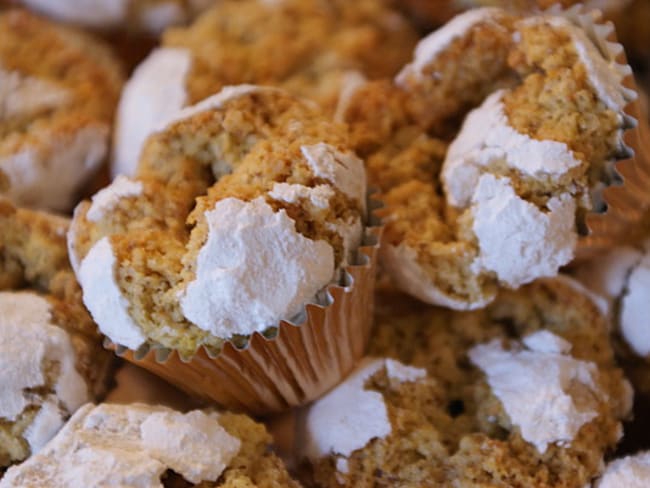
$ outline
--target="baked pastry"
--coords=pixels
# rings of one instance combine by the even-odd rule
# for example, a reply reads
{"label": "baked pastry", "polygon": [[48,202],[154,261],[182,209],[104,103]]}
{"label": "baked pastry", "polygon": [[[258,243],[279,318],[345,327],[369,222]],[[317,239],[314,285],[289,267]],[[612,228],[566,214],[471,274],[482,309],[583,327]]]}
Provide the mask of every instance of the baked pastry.
{"label": "baked pastry", "polygon": [[111,124],[123,80],[120,66],[108,49],[99,41],[71,28],[55,25],[24,11],[10,9],[0,13],[0,175],[0,192],[22,206],[36,207],[63,212],[69,211],[77,201],[82,186],[97,170],[107,154]]}
{"label": "baked pastry", "polygon": [[614,460],[607,465],[601,478],[594,484],[594,488],[616,488],[620,487],[633,488],[642,488],[646,486],[650,483],[650,454],[646,451]]}
{"label": "baked pastry", "polygon": [[0,389],[2,393],[0,404],[0,467],[22,460],[40,449],[81,404],[105,394],[112,356],[101,348],[101,338],[81,301],[81,294],[67,259],[65,236],[69,222],[61,217],[14,208],[8,201],[0,198],[0,371]]}
{"label": "baked pastry", "polygon": [[623,141],[623,131],[635,123],[623,110],[636,94],[622,85],[630,67],[617,64],[610,55],[618,49],[602,40],[609,27],[589,24],[593,19],[573,11],[523,17],[495,8],[469,10],[418,43],[413,61],[402,69],[394,82],[375,82],[359,87],[342,110],[345,120],[352,125],[357,153],[367,161],[370,183],[380,186],[388,208],[384,265],[400,287],[424,301],[457,309],[476,309],[493,300],[498,284],[514,289],[539,277],[553,276],[574,257],[579,233],[586,233],[585,213],[604,211],[603,188],[621,183],[613,163],[632,154]]}
{"label": "baked pastry", "polygon": [[363,163],[348,149],[345,128],[328,122],[317,109],[277,89],[242,85],[228,88],[177,115],[176,119],[148,140],[135,178],[118,177],[111,185],[77,207],[69,239],[71,257],[83,290],[84,302],[102,330],[114,342],[134,350],[146,343],[174,349],[186,356],[194,354],[201,345],[218,352],[224,340],[233,340],[275,327],[280,319],[295,319],[309,302],[325,301],[317,296],[327,285],[338,280],[339,270],[350,261],[361,241],[365,219],[366,190]]}
{"label": "baked pastry", "polygon": [[18,0],[26,6],[59,21],[77,25],[81,27],[103,30],[125,30],[157,34],[169,26],[186,22],[215,2],[212,0],[87,0],[82,3],[74,0]]}
{"label": "baked pastry", "polygon": [[[630,412],[633,391],[615,364],[606,321],[596,304],[572,281],[558,278],[540,281],[516,291],[503,291],[489,307],[480,311],[458,312],[427,306],[397,293],[383,291],[378,297],[376,325],[369,349],[370,356],[393,358],[382,362],[380,367],[355,376],[312,406],[311,441],[300,448],[309,453],[316,446],[327,446],[321,439],[340,440],[342,447],[319,451],[321,459],[314,464],[315,476],[321,486],[424,486],[472,486],[584,487],[601,471],[603,455],[617,443],[622,433],[620,420]],[[366,427],[379,416],[370,414],[364,397],[382,399],[392,428]],[[350,435],[332,427],[339,417]]]}
{"label": "baked pastry", "polygon": [[41,452],[20,465],[10,468],[0,483],[0,487],[44,487],[130,486],[155,487],[198,486],[205,488],[216,487],[299,487],[298,483],[292,480],[281,461],[268,449],[271,439],[264,427],[243,415],[196,410],[184,414],[165,407],[140,404],[124,405],[101,404],[97,406],[88,403],[79,410]]}
{"label": "baked pastry", "polygon": [[285,0],[281,2],[254,0],[224,0],[203,14],[190,27],[170,29],[164,33],[161,47],[155,50],[135,71],[124,90],[118,113],[113,166],[113,174],[133,175],[142,146],[148,134],[184,106],[193,104],[217,92],[225,86],[246,83],[281,86],[298,96],[315,100],[332,113],[341,90],[365,77],[376,78],[393,75],[408,59],[417,37],[411,26],[397,13],[376,0],[347,1],[343,0]]}

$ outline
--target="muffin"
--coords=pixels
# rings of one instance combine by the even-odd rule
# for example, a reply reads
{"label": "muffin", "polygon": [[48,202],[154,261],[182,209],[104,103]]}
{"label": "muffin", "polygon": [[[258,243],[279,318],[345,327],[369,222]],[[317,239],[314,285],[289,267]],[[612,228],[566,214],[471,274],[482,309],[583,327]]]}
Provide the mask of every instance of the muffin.
{"label": "muffin", "polygon": [[609,28],[588,24],[593,20],[574,11],[523,17],[495,8],[469,10],[418,43],[413,61],[404,67],[394,81],[373,82],[359,87],[342,109],[344,119],[352,126],[355,149],[367,162],[369,182],[382,189],[387,224],[383,263],[395,282],[404,290],[427,302],[461,310],[481,308],[494,299],[498,285],[514,289],[537,278],[553,276],[574,258],[580,235],[588,234],[588,215],[614,210],[606,198],[610,190],[620,191],[621,178],[614,165],[618,160],[630,158],[632,152],[623,140],[626,129],[635,125],[624,109],[636,94],[624,86],[630,67],[617,64],[603,47],[602,38]]}
{"label": "muffin", "polygon": [[[304,453],[312,452],[313,445],[328,446],[318,439],[340,439],[342,447],[319,450],[312,468],[320,486],[424,486],[470,486],[584,487],[601,472],[603,455],[617,443],[622,433],[620,421],[631,409],[631,388],[614,362],[606,320],[595,303],[573,281],[554,279],[542,280],[517,291],[503,291],[487,309],[471,312],[458,312],[428,306],[391,291],[382,291],[378,298],[378,312],[369,350],[371,356],[392,359],[382,361],[382,366],[360,373],[314,404],[306,432],[316,431],[315,442],[304,444]],[[362,395],[383,405],[389,422],[376,422],[379,426],[360,428],[380,416],[370,414]],[[355,392],[342,394],[344,388]],[[335,423],[334,417],[346,420]]]}
{"label": "muffin", "polygon": [[2,372],[0,379],[3,400],[0,404],[0,467],[25,459],[32,453],[39,451],[76,409],[84,403],[102,396],[105,392],[112,358],[101,346],[101,338],[81,301],[81,293],[67,260],[65,237],[68,226],[67,219],[46,214],[14,208],[8,201],[0,199],[0,360]]}
{"label": "muffin", "polygon": [[376,0],[349,2],[337,0],[288,0],[280,2],[268,2],[257,0],[227,0],[220,2],[202,15],[190,27],[169,29],[164,33],[161,45],[137,68],[125,87],[118,113],[113,166],[113,174],[133,175],[141,149],[148,134],[182,107],[193,104],[217,92],[225,86],[246,83],[280,86],[299,96],[312,99],[333,113],[340,91],[366,77],[375,78],[394,75],[407,60],[418,37],[405,19]]}
{"label": "muffin", "polygon": [[3,107],[0,119],[0,192],[20,205],[64,212],[71,210],[78,198],[83,186],[97,170],[107,156],[112,120],[123,80],[120,65],[101,42],[85,34],[67,27],[58,26],[26,12],[12,9],[0,13],[0,99]]}
{"label": "muffin", "polygon": [[[343,352],[348,346],[359,355],[363,346],[373,282],[359,275],[352,279],[347,265],[364,264],[360,249],[367,220],[364,164],[349,149],[345,127],[331,123],[313,106],[298,100],[278,89],[242,85],[228,88],[181,113],[161,131],[148,139],[135,178],[118,177],[111,185],[77,207],[69,236],[70,255],[83,290],[84,301],[103,333],[115,343],[135,351],[143,348],[172,350],[186,360],[204,348],[209,355],[216,356],[228,342],[244,348],[255,333],[277,338],[280,320],[298,324],[311,317],[307,303],[331,308],[337,332],[350,340],[332,359],[342,360],[341,373],[321,372],[316,382],[337,380],[352,359]],[[357,310],[330,307],[335,301],[347,301],[351,291],[365,295],[362,301],[347,304]],[[284,374],[301,365],[302,358],[295,364],[276,366]],[[281,363],[297,361],[295,344],[289,359],[280,359]],[[348,288],[334,293],[331,285],[342,285]],[[303,338],[305,348],[314,340]],[[373,273],[367,264],[363,273]],[[270,371],[263,361],[262,371]]]}
{"label": "muffin", "polygon": [[87,404],[78,410],[53,440],[39,453],[20,465],[11,468],[0,482],[1,487],[9,487],[136,486],[150,486],[171,487],[182,486],[219,487],[299,487],[298,483],[291,479],[283,464],[269,449],[271,439],[264,427],[243,415],[196,410],[183,413],[165,407],[140,404],[124,405],[101,404],[97,406]]}

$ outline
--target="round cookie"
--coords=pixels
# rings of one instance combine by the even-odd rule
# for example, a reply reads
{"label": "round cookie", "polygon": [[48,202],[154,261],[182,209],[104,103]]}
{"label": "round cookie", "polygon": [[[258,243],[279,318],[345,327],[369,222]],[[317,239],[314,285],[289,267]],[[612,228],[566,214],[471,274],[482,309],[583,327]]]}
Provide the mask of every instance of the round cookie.
{"label": "round cookie", "polygon": [[[622,433],[620,420],[630,412],[632,390],[613,360],[606,320],[595,303],[575,283],[564,279],[541,280],[514,292],[504,290],[488,308],[473,312],[456,312],[428,306],[390,290],[379,293],[376,326],[368,354],[381,358],[381,366],[362,369],[312,407],[300,425],[310,441],[302,447],[305,453],[318,452],[313,472],[320,486],[420,486],[428,484],[439,486],[477,486],[584,487],[601,472],[603,455],[616,444]],[[334,418],[341,417],[348,435],[332,427]],[[312,448],[329,446],[332,454]],[[388,412],[382,423],[378,410]]]}
{"label": "round cookie", "polygon": [[394,75],[407,60],[418,36],[403,17],[375,0],[348,1],[288,0],[273,2],[258,0],[224,0],[203,14],[190,27],[169,29],[164,33],[161,45],[137,68],[125,87],[118,113],[113,166],[113,174],[133,175],[142,146],[150,132],[184,106],[193,104],[217,92],[224,86],[245,83],[280,86],[299,96],[315,100],[332,113],[342,89],[366,77],[371,79]]}
{"label": "round cookie", "polygon": [[186,22],[211,5],[215,0],[85,0],[81,2],[77,0],[20,0],[25,6],[59,21],[77,25],[81,27],[103,30],[121,30],[140,31],[154,34],[158,34],[168,26]]}
{"label": "round cookie", "polygon": [[65,236],[69,223],[66,219],[46,214],[16,209],[6,200],[0,198],[0,370],[0,389],[2,393],[0,404],[0,466],[4,466],[24,459],[41,448],[79,406],[104,394],[112,360],[110,354],[103,350],[100,336],[81,301],[81,293],[67,259]]}
{"label": "round cookie", "polygon": [[228,88],[181,113],[161,131],[148,138],[135,178],[118,177],[111,185],[77,207],[69,237],[70,255],[84,293],[84,301],[100,328],[114,342],[134,350],[146,343],[178,350],[182,355],[193,355],[201,345],[217,351],[225,340],[242,341],[246,336],[275,327],[280,319],[296,319],[307,302],[325,303],[321,291],[339,278],[340,269],[350,262],[361,240],[365,218],[366,187],[363,163],[349,149],[345,127],[328,122],[318,109],[277,89],[242,85]]}
{"label": "round cookie", "polygon": [[[518,16],[492,7],[463,13],[419,43],[412,62],[403,68],[394,81],[373,82],[359,87],[342,108],[345,120],[352,125],[355,149],[367,162],[370,183],[380,187],[387,206],[386,244],[383,257],[388,272],[402,289],[425,301],[461,310],[483,307],[493,299],[498,285],[516,288],[539,277],[552,276],[573,259],[580,232],[584,231],[586,213],[603,211],[602,188],[621,183],[613,164],[632,155],[622,138],[625,130],[634,124],[623,110],[635,94],[622,85],[630,67],[617,65],[601,51],[602,45],[579,23],[587,21],[573,12],[555,15]],[[607,27],[599,26],[598,35],[603,37]]]}
{"label": "round cookie", "polygon": [[10,10],[0,12],[0,137],[0,192],[22,206],[36,207],[62,212],[69,211],[76,202],[84,184],[97,170],[107,155],[112,120],[122,84],[121,68],[108,49],[99,41],[73,29],[55,25],[24,11]]}
{"label": "round cookie", "polygon": [[270,449],[271,438],[264,427],[243,415],[196,410],[184,414],[166,407],[140,404],[122,405],[103,404],[96,406],[88,404],[78,410],[56,437],[39,453],[20,465],[11,468],[0,482],[0,487],[33,487],[42,486],[68,488],[92,486],[149,486],[153,487],[198,486],[205,488],[246,486],[251,488],[268,486],[287,487],[299,487],[298,483],[292,480],[281,461]]}

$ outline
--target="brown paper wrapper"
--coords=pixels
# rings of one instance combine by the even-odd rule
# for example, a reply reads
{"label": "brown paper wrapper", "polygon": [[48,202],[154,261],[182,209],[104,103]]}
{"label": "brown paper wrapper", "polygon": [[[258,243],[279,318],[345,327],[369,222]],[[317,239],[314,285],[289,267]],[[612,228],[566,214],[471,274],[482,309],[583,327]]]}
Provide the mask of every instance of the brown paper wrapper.
{"label": "brown paper wrapper", "polygon": [[358,249],[356,264],[344,268],[343,285],[331,285],[327,287],[328,305],[306,304],[305,319],[298,325],[281,320],[276,336],[270,339],[259,333],[253,333],[245,347],[240,348],[227,341],[218,356],[211,356],[203,347],[190,359],[181,358],[178,352],[144,347],[136,351],[105,341],[105,346],[115,351],[117,355],[159,376],[193,396],[215,402],[230,409],[260,415],[280,412],[312,401],[336,385],[354,366],[364,353],[370,331],[374,306],[374,289],[377,259],[382,230],[379,225],[366,228],[363,245]]}
{"label": "brown paper wrapper", "polygon": [[650,131],[647,118],[647,109],[643,99],[639,96],[632,72],[629,66],[622,46],[618,43],[612,22],[604,22],[600,11],[594,10],[587,13],[580,4],[563,12],[559,7],[549,9],[550,13],[562,15],[583,29],[605,57],[621,75],[622,83],[627,95],[628,104],[625,109],[623,140],[627,154],[615,163],[614,168],[623,183],[606,187],[602,196],[607,209],[603,212],[591,212],[586,215],[585,222],[588,233],[579,239],[576,255],[579,259],[591,257],[608,249],[619,243],[632,226],[639,222],[650,207]]}

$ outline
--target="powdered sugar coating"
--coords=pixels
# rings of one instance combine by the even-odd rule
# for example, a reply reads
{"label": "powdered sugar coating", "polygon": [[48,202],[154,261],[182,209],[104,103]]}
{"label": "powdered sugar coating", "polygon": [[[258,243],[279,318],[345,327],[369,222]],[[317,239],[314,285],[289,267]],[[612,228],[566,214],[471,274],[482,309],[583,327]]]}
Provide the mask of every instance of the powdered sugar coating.
{"label": "powdered sugar coating", "polygon": [[626,292],[621,301],[620,312],[620,329],[625,340],[636,353],[641,356],[650,356],[650,253],[647,253],[629,275]]}
{"label": "powdered sugar coating", "polygon": [[[469,351],[469,359],[486,374],[488,383],[496,397],[500,400],[512,423],[520,429],[523,439],[533,444],[542,455],[550,444],[569,445],[582,426],[598,416],[598,402],[606,398],[596,382],[597,366],[593,363],[574,359],[568,354],[571,344],[547,331],[538,331],[525,338],[523,344],[510,350],[505,350],[500,340],[496,339],[486,344],[476,346]],[[585,387],[591,394],[580,393]]]}
{"label": "powdered sugar coating", "polygon": [[480,252],[473,265],[477,272],[484,270],[495,272],[500,281],[512,287],[517,287],[540,277],[556,275],[560,267],[571,261],[577,241],[577,233],[574,225],[576,205],[572,197],[568,193],[548,200],[545,212],[516,195],[508,178],[498,178],[490,174],[484,174],[479,180],[477,188],[472,200],[473,230],[478,240]]}
{"label": "powdered sugar coating", "polygon": [[[33,292],[0,292],[0,369],[2,373],[0,377],[0,418],[13,423],[29,405],[38,405],[28,389],[51,386],[56,396],[45,401],[42,407],[43,411],[37,415],[32,426],[27,431],[27,440],[32,448],[39,448],[49,434],[54,433],[63,423],[63,416],[72,412],[89,399],[89,391],[85,381],[75,368],[76,356],[72,347],[71,338],[65,330],[53,324],[49,301]],[[46,362],[58,362],[59,373],[53,385],[48,385],[45,373]],[[60,413],[53,406],[55,402],[59,402],[68,411]],[[48,406],[48,401],[53,404]]]}
{"label": "powdered sugar coating", "polygon": [[195,411],[183,414],[161,406],[103,404],[95,407],[89,404],[81,408],[50,443],[37,455],[18,466],[11,468],[0,482],[1,487],[19,486],[28,487],[47,486],[53,488],[80,488],[90,486],[162,487],[160,476],[171,468],[192,483],[216,480],[240,450],[241,442],[226,432],[218,422],[218,414]]}
{"label": "powdered sugar coating", "polygon": [[404,85],[410,76],[422,76],[423,69],[429,64],[434,61],[435,57],[447,47],[456,39],[464,35],[479,23],[493,19],[502,15],[503,11],[497,8],[476,8],[456,16],[441,28],[436,30],[432,33],[420,41],[416,47],[413,61],[404,67],[396,77],[395,80],[398,85]]}
{"label": "powdered sugar coating", "polygon": [[535,140],[511,127],[504,111],[503,98],[505,91],[499,90],[488,96],[481,106],[468,114],[459,133],[448,149],[442,172],[442,180],[445,186],[447,201],[453,206],[464,207],[469,204],[482,171],[488,171],[491,165],[502,163],[525,175],[536,177],[548,176],[559,177],[581,164],[566,144],[549,140]]}
{"label": "powdered sugar coating", "polygon": [[81,262],[77,273],[77,277],[83,290],[83,301],[102,332],[114,342],[128,347],[135,350],[145,342],[146,338],[140,328],[129,315],[127,299],[123,296],[115,277],[116,259],[108,236],[103,238],[96,242]]}
{"label": "powdered sugar coating", "polygon": [[32,455],[38,453],[45,445],[58,431],[63,426],[66,413],[61,411],[58,406],[56,397],[50,396],[45,401],[29,426],[26,430],[24,436],[30,447],[30,451]]}
{"label": "powdered sugar coating", "polygon": [[142,182],[132,180],[120,174],[110,185],[104,188],[92,196],[92,203],[86,214],[86,218],[92,222],[97,222],[102,219],[105,214],[114,210],[121,199],[125,198],[138,196],[142,193],[143,187]]}
{"label": "powdered sugar coating", "polygon": [[115,134],[115,142],[112,171],[113,175],[123,174],[131,177],[135,172],[142,147],[147,137],[159,127],[167,123],[187,102],[187,92],[185,86],[185,79],[192,66],[192,55],[188,50],[180,48],[164,48],[156,48],[136,69],[124,87],[118,107]]}
{"label": "powdered sugar coating", "polygon": [[315,175],[328,181],[349,197],[363,206],[365,213],[366,183],[365,169],[362,161],[352,153],[343,153],[331,145],[323,143],[319,143],[314,145],[301,147],[301,152],[308,162]]}
{"label": "powdered sugar coating", "polygon": [[277,324],[280,319],[290,319],[299,313],[304,304],[310,300],[331,281],[334,275],[334,249],[326,242],[307,239],[296,231],[294,221],[289,218],[284,210],[274,212],[261,196],[249,202],[231,198],[221,200],[205,214],[209,229],[208,238],[197,256],[196,277],[186,288],[180,299],[181,308],[185,317],[200,328],[220,337],[228,338],[235,334],[250,334]]}
{"label": "powdered sugar coating", "polygon": [[[298,428],[304,455],[313,461],[332,454],[336,454],[347,457],[354,451],[362,448],[374,438],[383,438],[389,436],[392,430],[386,407],[381,393],[363,388],[365,382],[382,368],[386,368],[389,378],[399,383],[419,380],[427,375],[424,370],[403,365],[395,360],[366,358],[358,366],[343,382],[303,411]],[[345,472],[347,462],[337,462],[338,468]]]}
{"label": "powdered sugar coating", "polygon": [[274,183],[272,189],[268,194],[270,198],[288,203],[296,203],[303,199],[310,201],[313,206],[324,209],[329,207],[329,201],[335,194],[332,188],[328,185],[318,185],[312,188],[307,186],[296,184],[278,183]]}
{"label": "powdered sugar coating", "polygon": [[650,451],[645,451],[634,455],[614,460],[607,465],[601,478],[594,484],[595,488],[645,488],[650,485]]}

